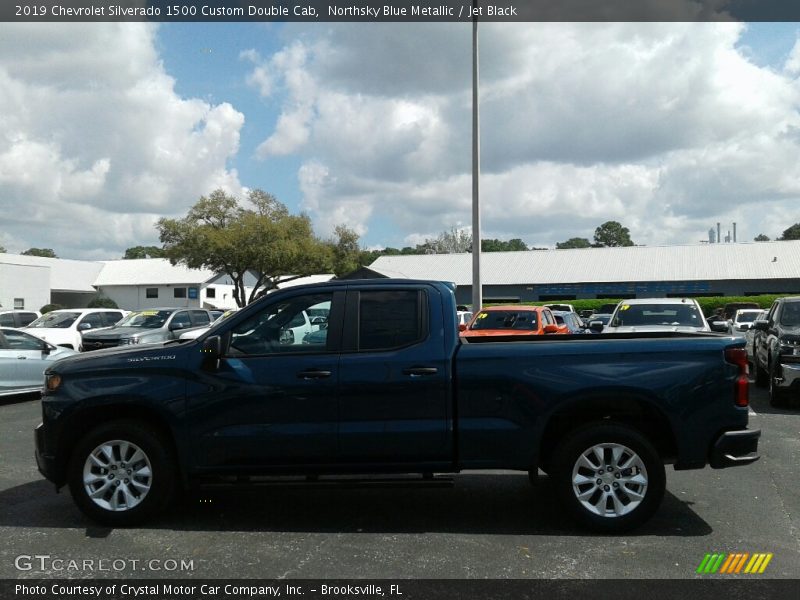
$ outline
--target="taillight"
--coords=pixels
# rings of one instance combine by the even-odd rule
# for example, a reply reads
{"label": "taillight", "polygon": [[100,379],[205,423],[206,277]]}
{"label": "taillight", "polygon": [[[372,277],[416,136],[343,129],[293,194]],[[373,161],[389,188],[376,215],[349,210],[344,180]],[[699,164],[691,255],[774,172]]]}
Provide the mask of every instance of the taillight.
{"label": "taillight", "polygon": [[747,407],[749,404],[749,390],[747,354],[745,348],[729,348],[725,350],[725,359],[726,361],[739,367],[739,374],[735,382],[734,390],[735,404],[741,407]]}

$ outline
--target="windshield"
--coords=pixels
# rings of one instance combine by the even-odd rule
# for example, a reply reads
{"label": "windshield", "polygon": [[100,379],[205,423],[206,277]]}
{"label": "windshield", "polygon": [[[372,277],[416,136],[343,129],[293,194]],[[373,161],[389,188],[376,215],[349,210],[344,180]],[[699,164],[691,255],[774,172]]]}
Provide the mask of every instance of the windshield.
{"label": "windshield", "polygon": [[81,312],[50,312],[40,317],[27,326],[30,328],[69,328],[80,316]]}
{"label": "windshield", "polygon": [[128,315],[115,325],[118,327],[138,327],[152,329],[156,329],[161,328],[169,317],[175,311],[162,310],[160,311],[154,310],[135,312]]}
{"label": "windshield", "polygon": [[621,304],[618,309],[610,326],[685,326],[703,328],[703,320],[697,308],[692,304]]}
{"label": "windshield", "polygon": [[536,330],[538,321],[536,312],[530,311],[523,311],[506,310],[502,311],[481,311],[471,326],[471,330],[490,330],[497,329],[520,330]]}
{"label": "windshield", "polygon": [[787,302],[782,309],[780,319],[780,324],[789,327],[793,327],[800,326],[800,302]]}

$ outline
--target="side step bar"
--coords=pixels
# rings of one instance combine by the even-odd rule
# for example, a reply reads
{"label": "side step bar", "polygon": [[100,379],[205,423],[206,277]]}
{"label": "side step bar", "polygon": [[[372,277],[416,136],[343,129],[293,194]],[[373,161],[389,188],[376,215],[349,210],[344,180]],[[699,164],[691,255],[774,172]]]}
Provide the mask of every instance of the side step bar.
{"label": "side step bar", "polygon": [[454,477],[447,475],[436,475],[430,473],[400,476],[358,476],[324,475],[263,477],[259,476],[243,477],[232,477],[195,481],[197,487],[203,489],[229,488],[233,487],[238,489],[245,488],[275,487],[280,488],[373,488],[396,487],[433,487],[437,488],[450,487],[454,485]]}

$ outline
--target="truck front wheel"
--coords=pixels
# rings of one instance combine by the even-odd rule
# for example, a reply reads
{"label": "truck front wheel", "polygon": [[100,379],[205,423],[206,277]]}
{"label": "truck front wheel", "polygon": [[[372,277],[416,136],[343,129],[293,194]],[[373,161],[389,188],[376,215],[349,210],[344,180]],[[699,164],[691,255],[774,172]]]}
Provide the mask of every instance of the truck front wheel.
{"label": "truck front wheel", "polygon": [[574,431],[557,447],[552,460],[554,483],[563,505],[582,524],[593,530],[606,533],[615,533],[630,530],[640,525],[652,516],[659,506],[665,491],[665,472],[663,462],[652,444],[637,431],[627,426],[610,422],[599,422],[590,424]]}
{"label": "truck front wheel", "polygon": [[173,496],[176,476],[175,461],[168,442],[155,430],[142,421],[115,421],[95,427],[76,446],[69,465],[68,482],[72,497],[82,512],[99,523],[114,526],[126,526],[141,522],[165,508]]}

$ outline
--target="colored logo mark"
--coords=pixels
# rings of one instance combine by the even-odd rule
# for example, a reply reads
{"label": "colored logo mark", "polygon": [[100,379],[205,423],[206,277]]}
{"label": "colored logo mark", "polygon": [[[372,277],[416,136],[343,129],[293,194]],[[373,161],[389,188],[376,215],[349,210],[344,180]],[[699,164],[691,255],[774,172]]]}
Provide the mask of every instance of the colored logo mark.
{"label": "colored logo mark", "polygon": [[729,554],[723,553],[707,553],[698,567],[696,572],[700,574],[759,574],[764,573],[773,556],[773,553],[733,553]]}

